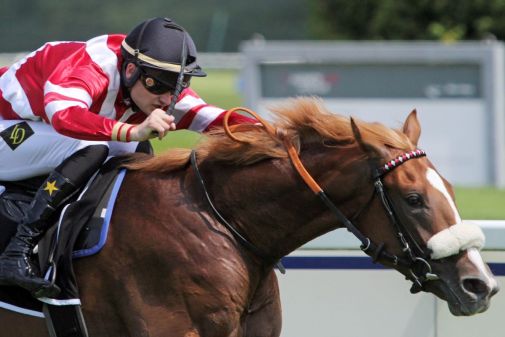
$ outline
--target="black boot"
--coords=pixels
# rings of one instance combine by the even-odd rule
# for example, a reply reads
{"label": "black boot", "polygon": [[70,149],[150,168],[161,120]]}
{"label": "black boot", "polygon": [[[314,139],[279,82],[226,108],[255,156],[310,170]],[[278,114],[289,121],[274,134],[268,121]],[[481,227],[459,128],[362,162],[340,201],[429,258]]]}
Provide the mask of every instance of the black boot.
{"label": "black boot", "polygon": [[74,183],[57,172],[52,172],[37,192],[26,214],[17,229],[17,232],[10,242],[0,258],[0,285],[17,285],[29,291],[36,297],[45,296],[55,296],[60,291],[57,287],[41,277],[37,265],[33,263],[31,256],[33,249],[47,229],[52,225],[51,217],[56,209],[77,189]]}
{"label": "black boot", "polygon": [[18,227],[16,235],[12,238],[6,249],[0,257],[0,285],[18,285],[29,291],[36,297],[51,297],[60,290],[42,277],[37,265],[32,262],[31,257],[33,249],[47,229],[52,225],[52,215],[65,201],[97,171],[106,159],[108,154],[108,147],[104,145],[91,145],[76,152],[62,162],[49,176],[37,192],[27,213]]}

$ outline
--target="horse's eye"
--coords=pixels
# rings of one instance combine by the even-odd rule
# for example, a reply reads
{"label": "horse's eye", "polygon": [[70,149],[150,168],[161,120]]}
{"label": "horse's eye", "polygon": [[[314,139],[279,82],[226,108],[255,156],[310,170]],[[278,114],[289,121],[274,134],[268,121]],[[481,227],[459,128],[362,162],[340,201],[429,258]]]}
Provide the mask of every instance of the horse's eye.
{"label": "horse's eye", "polygon": [[407,203],[411,206],[414,207],[419,207],[423,206],[423,201],[422,197],[418,194],[409,194],[406,198]]}
{"label": "horse's eye", "polygon": [[331,139],[324,139],[323,141],[323,145],[327,147],[335,147],[339,145],[339,142],[337,140]]}

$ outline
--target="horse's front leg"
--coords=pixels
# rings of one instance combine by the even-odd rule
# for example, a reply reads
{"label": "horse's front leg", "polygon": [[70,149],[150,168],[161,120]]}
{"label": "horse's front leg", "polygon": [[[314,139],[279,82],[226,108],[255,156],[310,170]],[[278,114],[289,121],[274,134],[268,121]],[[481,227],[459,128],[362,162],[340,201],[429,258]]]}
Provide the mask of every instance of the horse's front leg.
{"label": "horse's front leg", "polygon": [[258,288],[249,308],[244,325],[244,337],[276,337],[280,336],[282,323],[281,306],[277,278],[273,269],[262,282]]}

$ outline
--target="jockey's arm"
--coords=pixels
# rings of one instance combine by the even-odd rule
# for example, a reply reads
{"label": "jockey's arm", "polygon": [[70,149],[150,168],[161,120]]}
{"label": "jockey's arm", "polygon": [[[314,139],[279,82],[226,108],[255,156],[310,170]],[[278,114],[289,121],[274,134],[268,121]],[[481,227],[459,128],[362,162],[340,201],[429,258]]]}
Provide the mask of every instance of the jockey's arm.
{"label": "jockey's arm", "polygon": [[[157,108],[146,116],[142,113],[135,114],[137,118],[132,118],[138,123],[132,124],[129,120],[125,123],[102,116],[89,110],[93,102],[93,96],[98,96],[103,94],[81,83],[81,88],[77,87],[70,92],[74,97],[66,97],[63,104],[55,104],[54,93],[46,93],[45,98],[50,104],[46,104],[46,116],[57,132],[70,137],[86,140],[115,141],[141,141],[156,137],[161,139],[170,131],[177,129],[187,129],[198,132],[205,132],[215,127],[222,126],[226,110],[210,105],[200,98],[196,92],[189,88],[182,92],[175,107],[174,116],[167,115],[165,111]],[[234,112],[229,119],[229,124],[256,123],[256,120]],[[58,111],[57,107],[64,107]]]}
{"label": "jockey's arm", "polygon": [[[175,111],[174,115],[178,130],[179,129],[187,129],[198,132],[206,132],[212,129],[223,125],[223,120],[226,110],[207,104],[195,91],[190,88],[183,90],[175,107]],[[228,121],[230,125],[246,123],[257,123],[256,119],[250,118],[238,113],[232,113]]]}

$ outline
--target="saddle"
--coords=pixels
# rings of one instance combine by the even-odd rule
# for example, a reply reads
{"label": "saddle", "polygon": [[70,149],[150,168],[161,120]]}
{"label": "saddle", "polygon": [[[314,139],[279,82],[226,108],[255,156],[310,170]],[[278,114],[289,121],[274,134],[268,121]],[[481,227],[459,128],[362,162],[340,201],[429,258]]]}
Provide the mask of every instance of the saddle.
{"label": "saddle", "polygon": [[[46,279],[50,280],[60,287],[61,291],[57,297],[35,299],[24,289],[16,287],[0,286],[0,308],[2,308],[37,317],[45,317],[51,336],[87,336],[86,330],[80,307],[79,291],[73,269],[72,260],[96,254],[102,249],[106,242],[108,228],[115,200],[126,172],[121,166],[125,159],[124,157],[116,157],[107,161],[97,174],[93,177],[77,196],[63,207],[56,225],[49,230],[38,244],[38,259],[40,270],[44,271]],[[5,189],[0,196],[0,253],[4,250],[10,239],[16,233],[16,227],[30,203],[39,179],[35,178],[21,187],[7,183],[3,184]]]}

